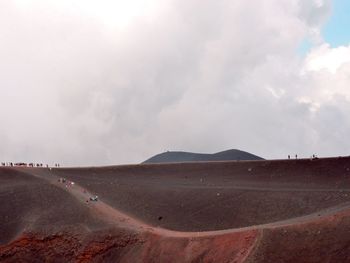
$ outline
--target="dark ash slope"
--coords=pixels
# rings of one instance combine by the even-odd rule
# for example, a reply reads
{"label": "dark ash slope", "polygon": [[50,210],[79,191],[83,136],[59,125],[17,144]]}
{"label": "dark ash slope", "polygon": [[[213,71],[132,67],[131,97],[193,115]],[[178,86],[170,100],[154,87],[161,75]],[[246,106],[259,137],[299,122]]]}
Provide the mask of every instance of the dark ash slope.
{"label": "dark ash slope", "polygon": [[[88,207],[83,205],[67,192],[51,184],[47,181],[27,173],[8,168],[0,168],[0,195],[1,199],[0,210],[0,245],[8,242],[20,234],[25,231],[54,232],[64,229],[76,230],[79,232],[91,229],[97,229],[105,227],[105,222],[92,216]],[[50,176],[49,170],[45,169],[46,175]]]}
{"label": "dark ash slope", "polygon": [[57,169],[54,173],[74,181],[96,194],[105,202],[115,208],[152,225],[179,231],[202,231],[226,229],[244,227],[278,221],[309,214],[350,200],[350,158],[329,158],[331,159],[308,160],[254,161],[165,164],[150,164],[97,168]]}

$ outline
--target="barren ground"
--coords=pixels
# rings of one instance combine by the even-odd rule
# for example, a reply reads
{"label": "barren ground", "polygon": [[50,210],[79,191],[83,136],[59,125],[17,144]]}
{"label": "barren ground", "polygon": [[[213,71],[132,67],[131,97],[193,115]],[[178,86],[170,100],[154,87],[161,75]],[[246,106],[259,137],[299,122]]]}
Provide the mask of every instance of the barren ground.
{"label": "barren ground", "polygon": [[[350,157],[310,160],[240,161],[167,164],[151,164],[89,168],[0,168],[0,258],[1,262],[85,262],[346,262],[350,260]],[[99,195],[99,202],[89,202],[89,196]],[[58,182],[58,178],[65,178],[74,185]]]}

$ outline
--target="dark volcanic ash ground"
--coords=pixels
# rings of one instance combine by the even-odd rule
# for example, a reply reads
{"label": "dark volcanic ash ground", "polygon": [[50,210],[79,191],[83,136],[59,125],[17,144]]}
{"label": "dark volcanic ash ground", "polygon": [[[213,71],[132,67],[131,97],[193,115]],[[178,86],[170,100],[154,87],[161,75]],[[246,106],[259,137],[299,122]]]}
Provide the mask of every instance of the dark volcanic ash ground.
{"label": "dark volcanic ash ground", "polygon": [[[148,164],[91,168],[0,168],[0,193],[2,202],[0,206],[0,262],[93,262],[349,262],[350,256],[350,157],[337,158],[264,161],[238,161],[162,164]],[[97,195],[97,202],[88,199]],[[66,182],[59,182],[59,178],[65,178]]]}

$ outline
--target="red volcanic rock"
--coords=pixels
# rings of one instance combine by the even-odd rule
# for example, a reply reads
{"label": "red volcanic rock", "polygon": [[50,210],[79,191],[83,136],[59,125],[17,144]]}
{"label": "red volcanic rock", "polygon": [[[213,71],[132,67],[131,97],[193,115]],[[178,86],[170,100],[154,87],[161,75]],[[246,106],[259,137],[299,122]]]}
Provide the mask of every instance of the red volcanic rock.
{"label": "red volcanic rock", "polygon": [[328,216],[312,218],[308,222],[302,223],[295,222],[294,224],[278,227],[267,228],[263,230],[259,245],[256,247],[255,252],[250,255],[248,262],[286,262],[290,263],[299,262],[350,262],[350,210],[348,209]]}
{"label": "red volcanic rock", "polygon": [[76,251],[80,250],[81,245],[78,240],[78,238],[65,234],[58,234],[46,236],[39,236],[38,234],[28,233],[24,233],[17,239],[9,244],[4,246],[0,246],[0,258],[1,262],[19,262],[23,259],[23,262],[61,262],[62,259],[70,261],[74,258]]}
{"label": "red volcanic rock", "polygon": [[258,231],[241,231],[243,232],[196,237],[196,233],[192,233],[192,237],[166,237],[159,235],[150,235],[145,238],[146,241],[141,248],[137,250],[142,252],[136,255],[138,259],[135,258],[135,250],[131,250],[124,258],[125,262],[129,262],[128,259],[132,258],[136,261],[131,262],[242,262],[252,249],[257,239]]}
{"label": "red volcanic rock", "polygon": [[77,262],[81,263],[86,262],[242,262],[247,256],[255,244],[257,237],[257,230],[220,235],[216,235],[204,237],[165,237],[158,235],[148,233],[141,236],[123,234],[117,235],[91,236],[86,239],[76,236],[72,236],[68,233],[64,233],[57,235],[51,235],[45,237],[28,233],[24,234],[16,240],[5,246],[0,246],[0,258],[1,262],[19,262],[24,259],[28,262]]}
{"label": "red volcanic rock", "polygon": [[24,259],[27,262],[103,262],[106,257],[107,259],[110,253],[118,254],[117,252],[125,248],[138,242],[141,243],[133,234],[97,234],[91,234],[87,236],[75,235],[71,235],[71,233],[67,232],[63,233],[44,236],[41,234],[25,233],[8,245],[0,246],[0,262],[19,262]]}

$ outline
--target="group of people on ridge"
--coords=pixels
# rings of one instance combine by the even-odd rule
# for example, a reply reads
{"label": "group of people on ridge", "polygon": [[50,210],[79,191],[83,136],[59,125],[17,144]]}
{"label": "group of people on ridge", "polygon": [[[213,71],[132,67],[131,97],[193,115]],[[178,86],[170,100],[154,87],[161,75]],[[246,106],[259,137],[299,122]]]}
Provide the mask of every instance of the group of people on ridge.
{"label": "group of people on ridge", "polygon": [[[16,167],[39,167],[37,168],[44,167],[48,168],[50,167],[47,163],[45,166],[41,163],[28,163],[20,162],[16,163],[10,162],[3,162],[2,161],[1,166]],[[55,162],[54,167],[59,168],[60,166],[60,164]]]}

